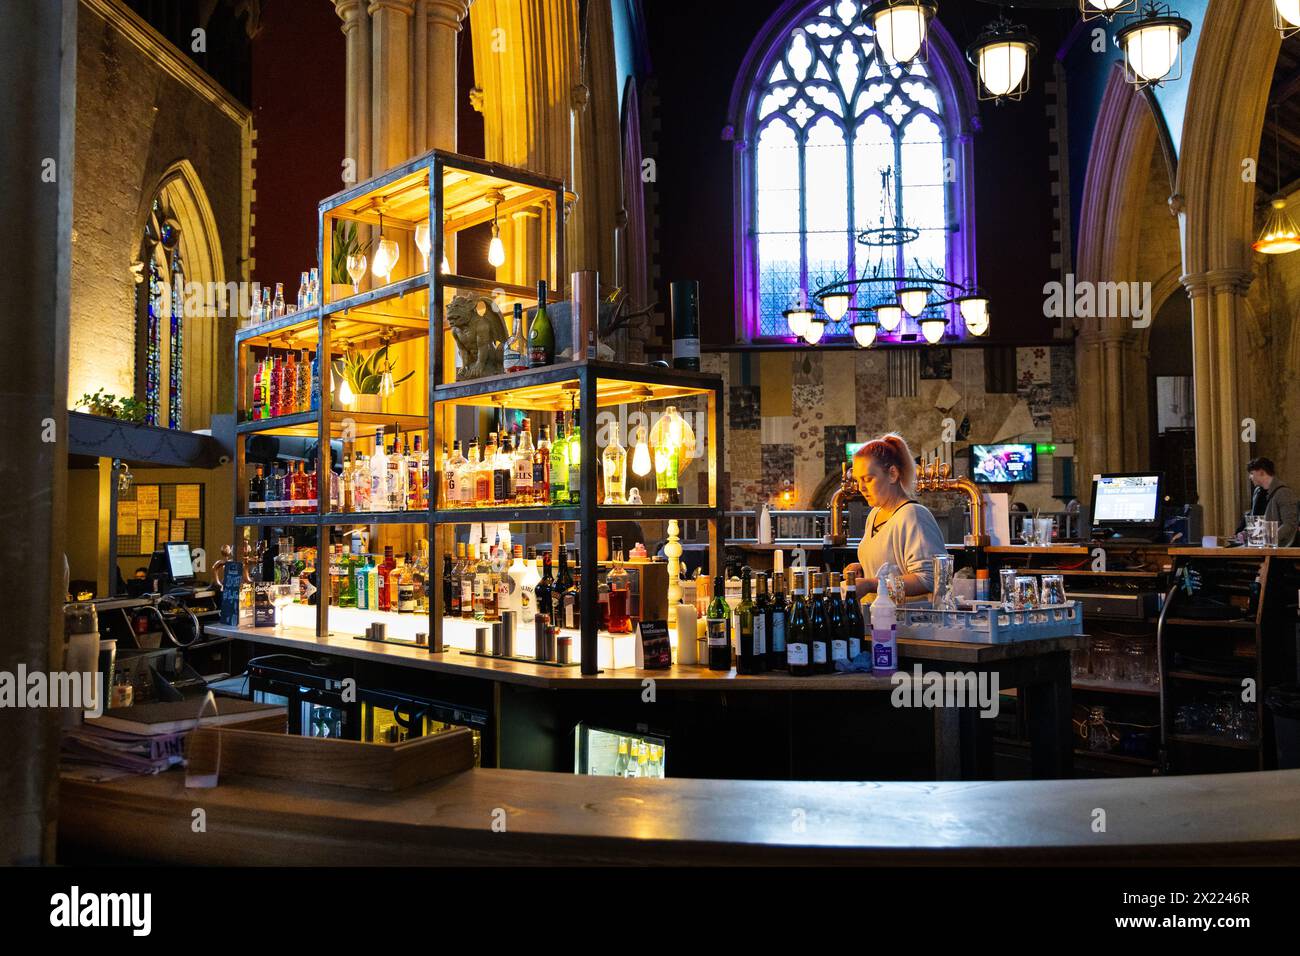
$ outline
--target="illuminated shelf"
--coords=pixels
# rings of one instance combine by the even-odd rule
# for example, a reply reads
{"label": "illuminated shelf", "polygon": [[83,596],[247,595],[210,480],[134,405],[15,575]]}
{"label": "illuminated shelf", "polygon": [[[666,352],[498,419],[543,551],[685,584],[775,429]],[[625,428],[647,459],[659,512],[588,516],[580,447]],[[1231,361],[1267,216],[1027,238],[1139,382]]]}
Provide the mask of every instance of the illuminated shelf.
{"label": "illuminated shelf", "polygon": [[430,514],[426,511],[389,511],[379,512],[327,513],[321,517],[321,523],[328,526],[349,525],[428,525]]}
{"label": "illuminated shelf", "polygon": [[237,427],[237,434],[263,433],[285,435],[309,434],[300,429],[310,425],[310,434],[317,434],[316,426],[319,416],[318,411],[309,411],[286,415],[281,415],[273,418],[242,422]]}
{"label": "illuminated shelf", "polygon": [[[351,428],[355,435],[355,440],[371,439],[370,428],[397,426],[403,433],[422,432],[427,431],[428,421],[425,416],[393,413],[332,410],[329,424],[331,437],[338,438]],[[236,428],[239,434],[257,433],[281,436],[317,437],[319,433],[319,411],[312,411],[260,421],[242,423]]]}
{"label": "illuminated shelf", "polygon": [[314,342],[315,332],[318,323],[319,311],[316,306],[255,325],[236,330],[235,339],[237,345],[267,346],[272,344],[272,340],[280,340],[287,336],[291,337],[305,330],[310,330]]}
{"label": "illuminated shelf", "polygon": [[[327,317],[340,313],[363,310],[367,307],[393,299],[420,292],[428,292],[429,272],[422,272],[382,286],[352,295],[323,306],[323,314]],[[427,332],[428,320],[411,317],[411,323],[416,323]]]}
{"label": "illuminated shelf", "polygon": [[253,515],[236,515],[234,520],[237,527],[279,527],[302,526],[314,526],[318,524],[321,516],[314,514]]}
{"label": "illuminated shelf", "polygon": [[522,372],[510,373],[436,386],[434,390],[434,402],[465,406],[495,407],[501,405],[514,409],[533,411],[568,411],[580,388],[580,376],[584,373],[596,376],[597,407],[648,402],[670,401],[709,394],[716,382],[717,378],[703,373],[600,361],[580,360]]}

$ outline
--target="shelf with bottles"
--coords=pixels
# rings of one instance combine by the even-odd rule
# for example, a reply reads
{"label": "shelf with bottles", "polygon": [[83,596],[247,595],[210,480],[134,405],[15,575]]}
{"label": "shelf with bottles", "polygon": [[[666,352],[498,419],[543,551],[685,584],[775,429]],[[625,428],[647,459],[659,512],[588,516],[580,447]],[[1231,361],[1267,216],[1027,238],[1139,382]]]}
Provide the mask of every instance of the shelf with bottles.
{"label": "shelf with bottles", "polygon": [[261,347],[247,342],[237,348],[239,386],[238,431],[242,433],[266,431],[297,426],[315,419],[319,403],[318,386],[320,378],[318,354],[315,349],[291,347],[289,340],[278,339],[272,344]]}
{"label": "shelf with bottles", "polygon": [[291,347],[303,348],[315,344],[320,311],[318,307],[310,307],[239,328],[235,334],[236,346],[249,346],[268,347],[276,343],[288,341]]}
{"label": "shelf with bottles", "polygon": [[321,546],[327,556],[315,612],[329,634],[364,638],[375,624],[383,624],[383,633],[373,638],[415,643],[416,634],[428,635],[431,597],[427,527],[381,523],[369,526],[348,528],[322,527]]}
{"label": "shelf with bottles", "polygon": [[495,269],[506,262],[501,225],[509,232],[520,216],[536,222],[540,229],[536,250],[540,262],[553,262],[553,275],[562,272],[561,225],[565,195],[561,183],[528,172],[436,149],[324,200],[319,205],[322,260],[331,264],[325,314],[370,306],[406,295],[416,289],[463,288],[490,294],[504,285],[494,276],[481,277],[465,274],[457,255],[456,234],[485,225],[493,226],[489,263]]}

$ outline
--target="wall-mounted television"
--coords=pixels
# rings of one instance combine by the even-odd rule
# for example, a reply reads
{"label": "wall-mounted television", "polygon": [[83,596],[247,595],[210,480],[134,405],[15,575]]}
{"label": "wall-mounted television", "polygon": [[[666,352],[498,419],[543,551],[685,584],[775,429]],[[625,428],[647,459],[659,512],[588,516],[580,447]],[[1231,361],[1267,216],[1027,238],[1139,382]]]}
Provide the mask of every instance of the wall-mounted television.
{"label": "wall-mounted television", "polygon": [[970,450],[971,460],[970,475],[976,483],[1031,483],[1037,481],[1036,448],[1033,443],[1008,443],[1004,444],[973,444]]}

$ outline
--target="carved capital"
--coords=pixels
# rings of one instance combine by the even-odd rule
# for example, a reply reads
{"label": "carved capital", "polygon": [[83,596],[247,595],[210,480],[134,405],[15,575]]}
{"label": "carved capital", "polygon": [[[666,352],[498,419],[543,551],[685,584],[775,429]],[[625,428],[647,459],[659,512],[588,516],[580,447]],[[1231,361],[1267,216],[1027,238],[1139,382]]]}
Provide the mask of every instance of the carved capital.
{"label": "carved capital", "polygon": [[395,13],[409,17],[414,13],[414,0],[371,0],[368,9],[369,14],[373,17],[381,10],[388,9]]}
{"label": "carved capital", "polygon": [[465,18],[468,14],[469,8],[469,0],[426,0],[426,15],[431,26],[436,25],[441,28],[459,31]]}
{"label": "carved capital", "polygon": [[471,107],[476,111],[482,113],[484,109],[484,91],[480,86],[475,86],[470,89],[468,96]]}
{"label": "carved capital", "polygon": [[356,27],[363,18],[368,15],[368,5],[367,0],[334,0],[335,12],[343,22],[343,30],[345,34]]}
{"label": "carved capital", "polygon": [[1233,269],[1219,269],[1191,275],[1184,275],[1180,280],[1190,297],[1195,298],[1211,294],[1229,292],[1244,296],[1253,282],[1253,273],[1247,270]]}

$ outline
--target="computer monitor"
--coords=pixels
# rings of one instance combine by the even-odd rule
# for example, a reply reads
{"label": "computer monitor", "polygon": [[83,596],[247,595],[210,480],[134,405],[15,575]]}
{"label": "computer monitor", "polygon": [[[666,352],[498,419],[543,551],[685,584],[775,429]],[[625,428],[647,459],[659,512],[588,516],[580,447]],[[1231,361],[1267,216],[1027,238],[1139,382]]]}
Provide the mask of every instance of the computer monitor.
{"label": "computer monitor", "polygon": [[169,571],[174,584],[183,585],[193,583],[194,573],[190,547],[187,542],[169,542],[164,545]]}
{"label": "computer monitor", "polygon": [[1092,529],[1094,537],[1129,537],[1148,538],[1158,534],[1161,528],[1161,511],[1163,503],[1163,474],[1159,473],[1098,474],[1093,480],[1092,513]]}

